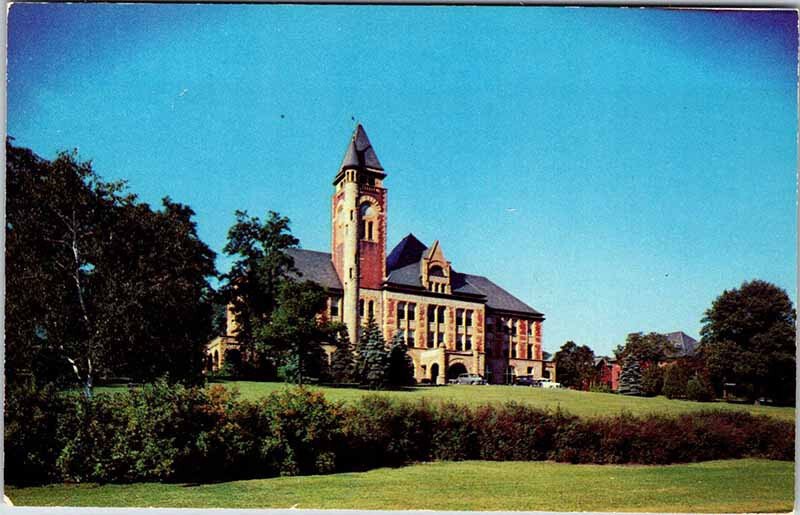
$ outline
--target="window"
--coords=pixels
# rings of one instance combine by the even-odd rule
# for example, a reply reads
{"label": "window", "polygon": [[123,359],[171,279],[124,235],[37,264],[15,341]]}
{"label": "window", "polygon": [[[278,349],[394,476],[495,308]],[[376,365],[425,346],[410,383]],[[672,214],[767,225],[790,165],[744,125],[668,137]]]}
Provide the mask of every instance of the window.
{"label": "window", "polygon": [[528,344],[527,347],[527,359],[534,359],[533,354],[533,346],[532,344]]}
{"label": "window", "polygon": [[330,311],[331,317],[338,317],[339,315],[339,310],[338,299],[336,298],[331,298],[330,301]]}
{"label": "window", "polygon": [[436,307],[433,305],[428,305],[427,311],[427,315],[428,323],[432,324],[433,323],[435,322],[435,317]]}
{"label": "window", "polygon": [[397,317],[398,321],[405,319],[406,302],[399,302],[397,305]]}
{"label": "window", "polygon": [[472,339],[471,335],[466,335],[465,340],[465,350],[469,351],[470,350],[472,349]]}
{"label": "window", "polygon": [[445,319],[445,308],[444,306],[440,306],[439,305],[437,314],[438,316],[438,323],[444,323]]}
{"label": "window", "polygon": [[359,236],[361,239],[365,239],[369,241],[374,241],[374,225],[377,215],[376,209],[369,203],[365,202],[359,208],[360,219],[359,228]]}
{"label": "window", "polygon": [[364,299],[360,299],[359,302],[359,315],[360,317],[364,317],[364,313],[365,303]]}
{"label": "window", "polygon": [[374,301],[370,300],[368,303],[368,317],[370,318],[374,318]]}
{"label": "window", "polygon": [[458,351],[462,351],[463,349],[463,345],[462,340],[463,336],[462,335],[458,335],[456,339],[456,350]]}
{"label": "window", "polygon": [[408,331],[407,338],[406,337],[408,347],[415,347],[415,336],[414,331]]}
{"label": "window", "polygon": [[534,322],[530,321],[529,320],[527,327],[527,335],[530,336],[528,337],[533,336],[533,332]]}
{"label": "window", "polygon": [[374,241],[373,232],[373,222],[368,220],[367,225],[367,239],[371,241]]}
{"label": "window", "polygon": [[444,343],[444,334],[443,332],[439,332],[438,335],[437,346],[441,347]]}
{"label": "window", "polygon": [[527,375],[533,375],[533,367],[527,367]]}
{"label": "window", "polygon": [[408,320],[411,321],[415,320],[415,318],[416,304],[412,303],[408,303]]}
{"label": "window", "polygon": [[466,310],[466,326],[472,326],[472,310]]}
{"label": "window", "polygon": [[456,312],[456,325],[458,326],[462,326],[463,324],[463,320],[464,310],[462,309],[457,309]]}
{"label": "window", "polygon": [[426,343],[428,348],[433,348],[434,346],[435,337],[435,333],[431,331],[428,334],[427,342]]}

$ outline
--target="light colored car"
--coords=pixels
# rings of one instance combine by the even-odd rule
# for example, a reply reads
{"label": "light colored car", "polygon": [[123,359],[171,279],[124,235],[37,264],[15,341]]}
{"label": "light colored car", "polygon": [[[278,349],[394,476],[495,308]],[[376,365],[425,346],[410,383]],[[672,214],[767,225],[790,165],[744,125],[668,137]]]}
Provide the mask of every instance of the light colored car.
{"label": "light colored car", "polygon": [[550,380],[545,380],[541,382],[541,387],[544,388],[562,388],[562,387],[561,383],[549,381]]}
{"label": "light colored car", "polygon": [[456,379],[456,384],[463,384],[480,385],[487,384],[483,377],[478,374],[472,373],[464,373],[459,375]]}

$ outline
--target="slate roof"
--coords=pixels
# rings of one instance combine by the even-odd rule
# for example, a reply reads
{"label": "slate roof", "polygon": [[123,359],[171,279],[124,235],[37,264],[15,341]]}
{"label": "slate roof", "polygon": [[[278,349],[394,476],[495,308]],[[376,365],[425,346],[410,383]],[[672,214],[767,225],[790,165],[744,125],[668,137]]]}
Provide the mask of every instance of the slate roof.
{"label": "slate roof", "polygon": [[313,281],[328,289],[342,290],[342,286],[332,261],[330,253],[293,248],[287,249],[286,253],[294,259],[294,266],[300,273],[300,279]]}
{"label": "slate roof", "polygon": [[[454,294],[469,295],[483,298],[490,309],[501,311],[511,311],[536,316],[542,316],[542,314],[529,306],[487,278],[482,276],[460,273],[453,271],[451,278],[451,286]],[[421,261],[427,247],[410,233],[394,248],[387,259],[387,284],[424,290],[421,280]]]}
{"label": "slate roof", "polygon": [[691,356],[695,354],[698,341],[681,331],[677,331],[664,334],[667,338],[675,347],[676,351],[668,356],[674,358]]}
{"label": "slate roof", "polygon": [[341,165],[340,170],[344,170],[345,168],[368,169],[380,171],[384,170],[380,163],[368,137],[362,125],[358,124],[349,143]]}

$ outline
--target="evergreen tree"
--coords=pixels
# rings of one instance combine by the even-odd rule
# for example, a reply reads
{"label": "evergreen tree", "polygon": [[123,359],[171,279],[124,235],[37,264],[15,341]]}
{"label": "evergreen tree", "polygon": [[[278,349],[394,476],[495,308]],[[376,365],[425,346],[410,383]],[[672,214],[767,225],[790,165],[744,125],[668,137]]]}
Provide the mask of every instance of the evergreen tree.
{"label": "evergreen tree", "polygon": [[408,354],[408,350],[402,333],[398,332],[393,338],[388,356],[386,374],[386,380],[387,384],[393,387],[399,387],[411,385],[414,381],[414,367],[412,359]]}
{"label": "evergreen tree", "polygon": [[619,381],[618,393],[625,395],[641,395],[642,393],[641,379],[642,375],[640,362],[633,358],[629,358],[624,362]]}
{"label": "evergreen tree", "polygon": [[383,388],[386,377],[385,375],[388,358],[388,353],[386,347],[386,343],[378,326],[374,319],[370,317],[366,325],[362,328],[361,349],[361,364],[360,375],[361,383],[373,389]]}
{"label": "evergreen tree", "polygon": [[331,358],[331,373],[333,381],[337,383],[349,383],[354,382],[355,378],[356,364],[353,347],[350,342],[346,328],[342,328],[337,334],[336,339],[336,349]]}

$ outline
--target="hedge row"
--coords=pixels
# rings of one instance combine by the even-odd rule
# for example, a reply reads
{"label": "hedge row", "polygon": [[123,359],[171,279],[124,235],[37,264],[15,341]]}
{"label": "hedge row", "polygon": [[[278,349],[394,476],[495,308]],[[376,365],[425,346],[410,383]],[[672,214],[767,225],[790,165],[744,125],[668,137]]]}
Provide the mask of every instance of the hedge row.
{"label": "hedge row", "polygon": [[299,388],[275,393],[255,403],[237,400],[236,394],[218,386],[205,389],[168,385],[162,382],[122,394],[99,394],[90,400],[49,390],[8,393],[5,442],[6,477],[10,482],[75,481],[110,482],[157,481],[202,481],[350,471],[430,460],[551,460],[576,463],[628,463],[655,464],[746,457],[792,460],[794,455],[794,423],[741,412],[705,412],[674,417],[621,415],[602,419],[583,419],[558,411],[544,411],[517,404],[471,408],[457,404],[408,403],[372,395],[351,406],[327,402],[322,394]]}

